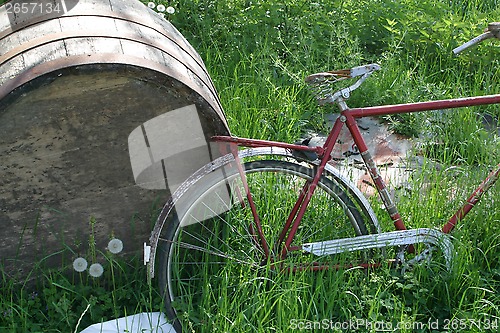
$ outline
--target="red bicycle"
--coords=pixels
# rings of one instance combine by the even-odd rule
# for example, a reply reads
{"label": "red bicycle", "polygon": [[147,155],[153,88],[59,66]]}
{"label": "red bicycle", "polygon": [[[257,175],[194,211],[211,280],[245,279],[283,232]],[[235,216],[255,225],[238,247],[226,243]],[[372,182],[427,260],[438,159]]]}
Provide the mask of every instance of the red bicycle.
{"label": "red bicycle", "polygon": [[[253,283],[252,288],[263,288],[269,293],[284,292],[279,285],[271,283],[277,275],[283,277],[284,284],[293,279],[295,284],[314,291],[319,281],[326,286],[333,281],[329,273],[339,268],[354,267],[376,267],[381,265],[381,257],[390,252],[394,255],[394,262],[407,266],[428,258],[436,250],[443,254],[445,266],[452,266],[453,245],[448,235],[500,176],[500,163],[494,169],[441,229],[423,228],[408,230],[380,175],[361,133],[356,120],[363,117],[376,116],[500,103],[500,95],[483,96],[395,105],[357,108],[350,109],[345,102],[352,92],[381,67],[375,64],[350,69],[312,74],[305,80],[318,91],[320,104],[337,104],[341,112],[323,146],[313,146],[222,136],[212,137],[227,153],[202,168],[180,186],[163,208],[151,237],[150,270],[153,276],[155,257],[158,251],[157,269],[161,291],[164,295],[167,314],[173,321],[178,332],[191,321],[209,321],[224,300],[242,296],[238,290]],[[377,218],[368,201],[354,184],[328,163],[343,126],[348,128],[377,189],[396,230],[382,233]],[[456,53],[487,38],[500,38],[500,23],[491,23],[487,32],[456,49]],[[331,84],[347,78],[358,78],[352,86],[333,92]],[[387,252],[382,249],[396,249]]]}

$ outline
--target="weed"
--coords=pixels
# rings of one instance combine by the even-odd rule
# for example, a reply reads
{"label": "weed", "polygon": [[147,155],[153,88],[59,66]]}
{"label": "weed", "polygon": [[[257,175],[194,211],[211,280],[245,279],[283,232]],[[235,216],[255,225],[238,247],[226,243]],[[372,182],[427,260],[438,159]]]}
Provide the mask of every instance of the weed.
{"label": "weed", "polygon": [[[499,93],[500,72],[498,46],[488,42],[457,57],[451,56],[451,49],[481,32],[488,22],[500,16],[498,2],[494,0],[441,1],[337,0],[319,2],[302,0],[264,1],[172,0],[153,4],[174,24],[201,55],[219,92],[231,130],[235,135],[294,142],[308,130],[322,127],[321,114],[333,110],[317,108],[302,79],[312,72],[352,67],[369,62],[381,62],[382,70],[368,80],[349,100],[351,106],[400,103],[470,95]],[[388,269],[367,272],[356,269],[337,272],[333,281],[316,280],[315,296],[308,294],[296,282],[269,275],[266,283],[255,283],[255,275],[242,276],[238,297],[217,300],[218,311],[213,323],[219,332],[286,332],[305,323],[302,318],[341,324],[359,320],[390,323],[441,321],[435,332],[444,331],[445,320],[468,320],[482,325],[497,320],[500,307],[500,269],[497,251],[500,241],[496,227],[500,219],[498,185],[483,200],[454,235],[457,254],[453,271],[448,275],[438,259],[403,275]],[[91,238],[89,260],[93,265],[103,256],[101,277],[93,278],[85,271],[71,271],[72,263],[62,263],[68,270],[52,271],[43,267],[43,259],[29,274],[35,281],[12,281],[0,266],[0,332],[71,332],[94,323],[133,313],[161,310],[161,298],[147,282],[145,269],[137,257],[124,259],[111,253],[100,253]],[[442,162],[443,167],[438,170],[430,166],[414,179],[414,190],[401,198],[400,209],[411,227],[426,227],[441,224],[463,198],[462,189],[470,189],[499,157],[499,139],[484,132],[478,115],[487,113],[495,119],[500,119],[499,106],[387,118],[395,130],[429,140],[423,153]],[[243,300],[248,304],[247,311],[233,312]],[[427,332],[431,330],[407,327],[400,332]],[[374,332],[377,328],[364,326],[360,332]],[[390,229],[390,222],[381,217],[385,230]],[[319,295],[323,296],[321,303],[311,302]],[[469,331],[487,331],[472,327]],[[268,293],[280,289],[283,293]]]}
{"label": "weed", "polygon": [[131,313],[160,311],[162,302],[160,297],[146,280],[146,270],[139,259],[135,257],[125,259],[117,256],[124,246],[122,241],[115,238],[111,239],[105,252],[96,248],[93,229],[96,220],[91,217],[89,225],[90,229],[88,258],[93,264],[89,266],[85,257],[77,257],[71,265],[67,265],[60,271],[44,268],[43,261],[33,268],[25,281],[17,281],[10,279],[0,266],[2,289],[0,295],[0,332],[76,332],[78,328],[83,328],[91,324],[118,318]]}

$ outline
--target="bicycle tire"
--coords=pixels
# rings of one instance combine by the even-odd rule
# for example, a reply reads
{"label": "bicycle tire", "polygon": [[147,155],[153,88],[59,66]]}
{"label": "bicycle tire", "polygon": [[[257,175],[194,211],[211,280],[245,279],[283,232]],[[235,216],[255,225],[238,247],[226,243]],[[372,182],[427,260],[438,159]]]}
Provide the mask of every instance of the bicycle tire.
{"label": "bicycle tire", "polygon": [[[263,261],[262,249],[255,245],[255,236],[250,233],[248,227],[253,220],[247,204],[244,208],[240,201],[243,196],[235,194],[241,187],[239,175],[235,167],[206,175],[182,196],[182,208],[176,211],[162,212],[160,216],[168,221],[159,241],[158,275],[160,291],[164,298],[166,314],[172,320],[177,333],[187,329],[197,332],[225,330],[214,326],[221,322],[214,318],[230,315],[221,313],[222,306],[237,316],[249,311],[248,305],[228,306],[225,302],[245,297],[245,293],[254,293],[256,288],[272,299],[274,292],[282,294],[281,286],[272,289],[282,277],[289,282],[300,275],[302,280],[297,284],[303,286],[310,284],[310,291],[305,291],[306,295],[315,295],[313,284],[316,277],[311,277],[307,268],[313,268],[318,259],[302,253],[292,254],[285,258],[278,269],[271,263]],[[263,227],[267,242],[271,245],[277,238],[278,225],[283,224],[304,183],[313,177],[314,168],[293,162],[278,160],[258,160],[245,163],[244,169]],[[348,188],[331,177],[323,175],[313,196],[295,238],[302,243],[344,237],[349,237],[376,232],[375,222],[365,214]],[[295,267],[296,261],[300,261],[301,273],[285,272],[282,267]],[[340,261],[327,258],[326,264],[334,266]],[[305,308],[316,307],[313,300]],[[266,288],[262,286],[263,281],[272,284]],[[325,271],[318,274],[324,277]],[[273,314],[269,314],[271,323]]]}

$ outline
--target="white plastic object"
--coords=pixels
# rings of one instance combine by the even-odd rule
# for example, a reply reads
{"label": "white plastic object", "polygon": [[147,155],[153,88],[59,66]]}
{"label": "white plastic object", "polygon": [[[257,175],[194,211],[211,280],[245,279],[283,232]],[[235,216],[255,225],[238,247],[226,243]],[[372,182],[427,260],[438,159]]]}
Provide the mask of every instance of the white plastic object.
{"label": "white plastic object", "polygon": [[147,265],[149,263],[151,254],[151,246],[148,246],[145,241],[144,244],[144,255],[143,262],[144,260],[144,265]]}
{"label": "white plastic object", "polygon": [[117,319],[115,319],[105,322],[91,325],[79,333],[176,333],[175,329],[168,323],[164,314],[160,312],[154,312],[152,313],[141,313]]}

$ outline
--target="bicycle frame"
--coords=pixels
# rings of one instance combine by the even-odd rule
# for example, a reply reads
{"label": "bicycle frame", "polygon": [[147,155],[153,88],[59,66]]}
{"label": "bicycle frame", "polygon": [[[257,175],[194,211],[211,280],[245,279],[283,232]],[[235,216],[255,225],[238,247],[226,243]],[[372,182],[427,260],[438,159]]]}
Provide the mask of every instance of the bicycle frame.
{"label": "bicycle frame", "polygon": [[[340,108],[340,114],[333,126],[323,146],[311,147],[302,145],[262,140],[258,140],[224,136],[214,136],[212,141],[231,143],[232,151],[237,163],[240,164],[237,152],[237,146],[250,147],[276,147],[294,150],[310,151],[317,153],[320,161],[313,179],[306,183],[283,228],[277,246],[285,242],[280,254],[284,257],[290,251],[299,250],[291,246],[293,239],[324,169],[336,144],[342,128],[346,125],[358,149],[389,215],[392,220],[397,231],[405,231],[406,227],[393,201],[369,151],[357,124],[356,119],[365,117],[428,111],[442,109],[451,109],[472,106],[494,104],[500,104],[500,94],[494,95],[403,104],[356,108],[350,109],[343,99],[336,101]],[[441,232],[446,234],[451,232],[458,222],[463,219],[480,199],[483,194],[491,187],[500,176],[500,163],[495,168],[469,197],[464,205],[458,209],[448,221],[443,225]],[[240,172],[248,200],[255,218],[257,235],[259,239],[264,240],[260,224],[246,180],[242,168]],[[409,252],[413,252],[412,242],[407,242]],[[263,241],[262,247],[268,252],[268,245]],[[393,233],[398,237],[405,237],[402,233]]]}

